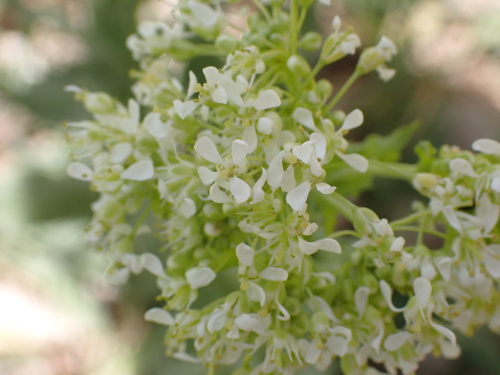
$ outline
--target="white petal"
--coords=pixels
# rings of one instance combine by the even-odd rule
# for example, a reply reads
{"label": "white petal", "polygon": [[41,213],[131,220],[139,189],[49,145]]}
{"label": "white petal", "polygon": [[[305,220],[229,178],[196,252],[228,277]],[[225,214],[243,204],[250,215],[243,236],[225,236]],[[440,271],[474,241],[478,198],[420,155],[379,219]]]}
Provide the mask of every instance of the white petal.
{"label": "white petal", "polygon": [[208,5],[198,1],[191,0],[187,2],[192,13],[196,20],[206,27],[210,27],[214,26],[217,22],[219,18],[218,14],[213,8]]}
{"label": "white petal", "polygon": [[[233,325],[227,334],[227,338],[232,339],[239,339],[239,331],[237,326],[235,325]],[[227,352],[226,354],[228,354]],[[225,362],[224,364],[226,364]],[[221,362],[222,364],[222,361]]]}
{"label": "white petal", "polygon": [[290,192],[294,187],[295,189],[296,185],[295,172],[294,174],[295,168],[291,165],[289,165],[285,171],[281,182],[281,188],[283,192]]}
{"label": "white petal", "polygon": [[387,304],[392,311],[396,312],[400,312],[404,311],[405,308],[397,308],[393,305],[392,300],[392,290],[388,283],[384,280],[380,280],[379,283],[380,289]]}
{"label": "white petal", "polygon": [[265,303],[266,298],[266,294],[263,288],[259,285],[253,282],[249,282],[249,288],[246,293],[247,293],[248,298],[253,301],[259,302],[262,308],[263,307]]}
{"label": "white petal", "polygon": [[206,167],[202,166],[198,168],[198,174],[200,178],[200,179],[204,185],[209,185],[213,183],[217,178],[219,174],[215,171],[212,171]]}
{"label": "white petal", "polygon": [[388,351],[395,351],[397,350],[409,340],[410,340],[412,336],[411,333],[407,332],[399,332],[388,336],[384,342],[384,348]]}
{"label": "white petal", "polygon": [[93,171],[91,168],[84,164],[80,162],[74,162],[69,165],[67,169],[67,173],[70,177],[81,180],[85,181],[89,181],[92,179]]}
{"label": "white petal", "polygon": [[216,183],[214,183],[211,187],[210,189],[209,196],[212,201],[216,203],[226,203],[231,202],[231,198],[224,192],[222,191]]}
{"label": "white petal", "polygon": [[343,130],[350,130],[359,127],[363,122],[364,121],[363,114],[359,109],[355,109],[355,110],[348,114],[345,119],[340,129]]}
{"label": "white petal", "polygon": [[173,103],[175,112],[178,114],[181,119],[184,119],[188,116],[198,107],[199,103],[192,100],[190,101],[183,102],[179,100],[174,100]]}
{"label": "white petal", "polygon": [[300,237],[297,239],[299,240],[298,245],[299,249],[305,254],[310,255],[315,253],[319,250],[322,250],[330,252],[340,254],[341,250],[340,244],[336,240],[328,238],[323,239],[312,242],[306,241]]}
{"label": "white petal", "polygon": [[67,85],[64,87],[64,91],[69,92],[77,93],[81,93],[83,90],[79,87],[75,85]]}
{"label": "white petal", "polygon": [[207,330],[211,333],[217,332],[223,328],[226,321],[226,312],[221,309],[215,309],[207,323]]}
{"label": "white petal", "polygon": [[323,134],[316,132],[315,132],[310,135],[310,141],[314,142],[315,146],[316,157],[321,160],[325,159],[326,153],[326,144],[327,144],[325,136]]}
{"label": "white petal", "polygon": [[483,262],[485,267],[487,271],[492,277],[496,279],[500,278],[500,261],[489,254],[485,253],[483,257]]}
{"label": "white petal", "polygon": [[366,172],[368,168],[369,164],[367,159],[364,157],[358,154],[353,153],[351,154],[345,154],[338,152],[337,151],[337,155],[342,159],[350,166],[354,169],[362,173]]}
{"label": "white petal", "polygon": [[154,168],[152,160],[146,159],[135,163],[130,166],[124,171],[122,172],[121,176],[123,179],[127,179],[137,181],[144,181],[150,179],[154,176]]}
{"label": "white petal", "polygon": [[210,66],[208,67],[207,67],[202,70],[204,75],[206,79],[207,84],[212,87],[216,84],[219,79],[220,74],[217,68],[213,67],[214,66]]}
{"label": "white petal", "polygon": [[179,211],[183,217],[187,219],[195,215],[196,211],[196,205],[194,201],[190,198],[184,198],[179,208]]}
{"label": "white petal", "polygon": [[130,253],[126,253],[128,254],[124,254],[121,258],[121,261],[124,265],[128,267],[131,272],[135,274],[140,274],[143,270],[143,265],[140,256],[135,254]]}
{"label": "white petal", "polygon": [[245,142],[249,145],[248,153],[252,153],[257,148],[258,140],[256,132],[254,126],[249,126],[244,129],[242,137],[244,142]]}
{"label": "white petal", "polygon": [[114,285],[121,285],[125,283],[128,279],[130,275],[130,272],[128,268],[124,267],[122,268],[115,269],[109,273],[107,273],[105,277],[108,282]]}
{"label": "white petal", "polygon": [[421,277],[414,280],[413,285],[414,290],[417,301],[418,307],[422,309],[426,308],[432,291],[432,286],[429,280],[425,278]]}
{"label": "white petal", "polygon": [[280,186],[284,173],[282,162],[284,151],[281,151],[274,157],[269,166],[268,173],[268,177],[267,181],[270,186],[274,190],[279,186]]}
{"label": "white petal", "polygon": [[162,308],[155,307],[150,309],[146,312],[144,317],[146,321],[148,321],[168,326],[172,325],[176,322],[175,321],[171,314],[164,309]]}
{"label": "white petal", "polygon": [[160,277],[164,277],[166,275],[165,274],[162,263],[159,258],[155,255],[150,253],[145,253],[141,255],[141,261],[144,268],[151,273],[155,275]]}
{"label": "white petal", "polygon": [[307,142],[302,145],[294,146],[292,149],[292,153],[301,161],[306,164],[308,165],[314,150],[313,145],[309,144],[305,144],[309,142]]}
{"label": "white petal", "polygon": [[255,204],[262,201],[265,197],[265,193],[262,188],[264,184],[267,179],[267,172],[263,167],[262,169],[262,175],[252,187],[252,199],[251,204]]}
{"label": "white petal", "polygon": [[311,111],[305,108],[300,107],[295,109],[292,116],[294,120],[295,120],[300,124],[310,129],[317,131],[318,129],[315,124],[313,116]]}
{"label": "white petal", "polygon": [[237,139],[232,142],[232,148],[231,150],[233,162],[236,165],[240,165],[245,159],[248,153],[249,147],[249,145],[244,141]]}
{"label": "white petal", "polygon": [[[483,233],[489,233],[497,224],[500,213],[500,206],[492,203],[487,194],[483,194],[476,202],[476,215],[482,223],[484,229]],[[499,180],[500,183],[500,177]]]}
{"label": "white petal", "polygon": [[184,352],[177,352],[171,357],[178,360],[190,363],[199,363],[200,361],[199,359],[188,354]]}
{"label": "white petal", "polygon": [[471,165],[468,161],[462,158],[457,158],[450,161],[449,166],[452,171],[466,175],[470,177],[476,177],[478,176]]}
{"label": "white petal", "polygon": [[194,149],[200,156],[209,161],[216,164],[222,164],[223,161],[212,139],[207,136],[203,136],[197,140],[194,146]]}
{"label": "white petal", "polygon": [[380,331],[376,338],[371,342],[371,346],[375,351],[377,354],[379,351],[380,347],[384,332],[383,326],[380,330]]}
{"label": "white petal", "polygon": [[289,313],[282,304],[277,301],[276,301],[278,309],[282,314],[282,316],[280,316],[278,315],[277,317],[279,320],[286,321],[290,320],[290,315]]}
{"label": "white petal", "polygon": [[165,138],[168,134],[168,128],[167,124],[162,121],[160,113],[150,113],[143,119],[143,126],[150,134],[156,138]]}
{"label": "white petal", "polygon": [[110,153],[110,161],[113,163],[123,163],[131,154],[133,150],[133,146],[129,143],[128,142],[125,142],[116,144],[111,148]]}
{"label": "white petal", "polygon": [[237,177],[232,177],[229,182],[229,189],[234,198],[236,202],[240,204],[246,202],[250,197],[252,192],[250,186],[246,182],[241,179]]}
{"label": "white petal", "polygon": [[197,83],[197,78],[195,74],[190,70],[188,74],[189,78],[188,88],[187,93],[187,98],[192,97],[190,96],[194,94],[194,88]]}
{"label": "white petal", "polygon": [[271,134],[273,130],[274,122],[268,117],[261,117],[258,121],[258,123],[257,128],[259,132],[263,134],[269,135]]}
{"label": "white petal", "polygon": [[366,308],[366,306],[368,301],[368,297],[370,293],[370,289],[367,287],[358,287],[354,295],[355,305],[359,315],[359,317],[362,317]]}
{"label": "white petal", "polygon": [[444,336],[454,345],[456,345],[456,337],[454,333],[449,329],[441,325],[437,324],[432,321],[430,321],[431,326],[436,330],[439,332]]}
{"label": "white petal", "polygon": [[123,126],[122,130],[128,134],[132,134],[136,133],[140,116],[140,109],[139,105],[135,100],[131,99],[129,99],[128,104],[128,110],[131,118],[127,121],[123,122]]}
{"label": "white petal", "polygon": [[303,231],[303,235],[308,236],[312,234],[317,231],[318,227],[319,226],[315,223],[309,223],[305,229]]}
{"label": "white petal", "polygon": [[309,193],[311,189],[311,184],[309,181],[305,181],[296,187],[288,193],[286,197],[286,201],[295,211],[299,211],[303,210],[304,206],[306,203]]}
{"label": "white petal", "polygon": [[263,110],[271,108],[278,107],[281,103],[280,97],[278,95],[274,90],[268,89],[261,93],[258,98],[254,101],[252,105],[255,109],[259,110]]}
{"label": "white petal", "polygon": [[185,272],[186,279],[192,290],[193,289],[198,289],[202,287],[206,286],[212,282],[216,278],[216,274],[211,268],[207,267],[199,267],[195,268],[192,268]]}
{"label": "white petal", "polygon": [[405,243],[405,239],[402,237],[398,237],[392,242],[391,246],[390,251],[400,252],[403,250]]}
{"label": "white petal", "polygon": [[254,249],[244,243],[240,243],[236,248],[236,254],[239,261],[242,265],[247,267],[252,266],[255,252]]}
{"label": "white petal", "polygon": [[500,155],[500,142],[494,141],[496,140],[489,139],[483,138],[485,139],[479,139],[475,141],[472,145],[473,150],[485,153],[487,154],[491,154]]}
{"label": "white petal", "polygon": [[451,205],[448,205],[442,208],[442,212],[450,225],[457,230],[457,231],[462,232],[462,226],[460,221],[456,214],[456,213]]}
{"label": "white petal", "polygon": [[316,189],[321,193],[326,195],[331,194],[336,190],[336,186],[332,186],[326,183],[321,182],[316,185]]}
{"label": "white petal", "polygon": [[257,318],[255,314],[242,314],[237,317],[236,318],[234,322],[237,327],[242,330],[247,332],[251,331],[258,325],[259,321]]}
{"label": "white petal", "polygon": [[211,96],[213,101],[217,103],[226,104],[227,104],[229,96],[225,88],[220,86],[217,89],[212,92]]}
{"label": "white petal", "polygon": [[288,272],[285,270],[281,268],[273,267],[269,267],[265,269],[259,274],[260,278],[272,281],[286,281],[288,278]]}
{"label": "white petal", "polygon": [[448,282],[451,278],[451,268],[453,261],[453,259],[448,257],[437,257],[435,261],[436,266],[439,271],[444,279]]}
{"label": "white petal", "polygon": [[492,179],[490,187],[492,190],[498,193],[500,193],[500,177],[496,177]]}

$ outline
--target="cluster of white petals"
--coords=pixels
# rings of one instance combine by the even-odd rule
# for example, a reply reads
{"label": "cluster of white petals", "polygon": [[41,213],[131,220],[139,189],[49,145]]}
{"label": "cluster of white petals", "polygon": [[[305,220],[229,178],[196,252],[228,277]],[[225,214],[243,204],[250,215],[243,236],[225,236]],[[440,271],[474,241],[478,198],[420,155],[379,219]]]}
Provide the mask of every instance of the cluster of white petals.
{"label": "cluster of white petals", "polygon": [[[146,21],[126,43],[140,64],[132,91],[135,96],[124,105],[108,95],[70,87],[94,118],[68,124],[67,136],[74,148],[74,162],[68,166],[68,175],[90,183],[101,196],[92,206],[94,216],[84,236],[96,248],[108,251],[111,262],[106,278],[117,285],[144,271],[155,276],[163,304],[146,311],[145,320],[166,326],[167,354],[181,360],[205,364],[209,374],[215,374],[219,365],[239,364],[238,375],[291,374],[309,364],[324,371],[338,358],[344,374],[382,374],[370,365],[378,362],[387,374],[413,374],[422,359],[432,351],[453,359],[460,353],[452,328],[468,334],[484,324],[500,333],[499,283],[500,279],[500,142],[482,138],[472,145],[477,154],[445,146],[416,167],[377,162],[372,169],[363,142],[353,149],[346,137],[365,121],[361,110],[331,111],[339,97],[329,82],[314,77],[321,68],[355,52],[361,41],[351,29],[343,30],[337,16],[325,41],[315,32],[299,33],[288,9],[273,5],[272,16],[263,1],[261,12],[248,18],[248,29],[238,36],[220,1],[181,0],[175,5],[173,25]],[[416,212],[392,223],[367,208],[355,206],[348,187],[386,170],[409,181],[429,202],[416,204]],[[363,50],[353,78],[376,70],[384,81],[395,74],[386,65],[397,51],[394,43],[383,36],[376,46]],[[220,57],[219,65],[188,72],[186,85],[170,75],[172,65],[199,56]],[[200,307],[199,290],[223,282],[231,292]],[[443,239],[440,250],[430,250],[423,239],[427,232]],[[312,68],[299,50],[319,51],[319,63]],[[337,231],[335,225],[338,215],[352,223],[352,229]],[[141,236],[154,236],[161,244],[161,249],[148,248]],[[411,242],[397,234],[410,229],[418,231],[418,240]],[[221,272],[235,269],[221,280]],[[308,5],[300,4],[299,10],[306,13]]]}

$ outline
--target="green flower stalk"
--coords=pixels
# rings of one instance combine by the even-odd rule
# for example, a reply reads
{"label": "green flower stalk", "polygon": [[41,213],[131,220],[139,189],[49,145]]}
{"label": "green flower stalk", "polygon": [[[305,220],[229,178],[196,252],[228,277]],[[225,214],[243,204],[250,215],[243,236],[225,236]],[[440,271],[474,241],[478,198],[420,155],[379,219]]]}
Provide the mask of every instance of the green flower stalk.
{"label": "green flower stalk", "polygon": [[[315,78],[321,68],[355,52],[360,45],[359,37],[336,17],[324,42],[319,34],[300,30],[312,1],[254,1],[258,11],[249,15],[245,29],[231,23],[225,12],[236,9],[222,1],[180,0],[174,8],[174,24],[144,22],[126,43],[140,64],[132,90],[134,97],[124,105],[108,95],[69,87],[92,115],[92,120],[68,123],[67,136],[74,149],[75,162],[67,168],[70,176],[89,182],[100,197],[92,206],[94,216],[86,231],[87,242],[110,255],[109,282],[124,284],[131,275],[146,271],[156,276],[160,303],[145,313],[146,320],[167,326],[165,338],[167,354],[181,360],[205,364],[208,374],[216,374],[218,366],[237,364],[236,375],[290,374],[309,365],[325,371],[337,357],[345,374],[382,374],[369,363],[380,363],[388,374],[414,374],[421,359],[431,352],[451,359],[460,354],[453,329],[470,335],[483,324],[500,333],[500,298],[498,290],[500,275],[500,142],[481,138],[473,144],[474,153],[447,146],[438,151],[424,142],[416,149],[421,158],[415,166],[367,157],[365,143],[349,146],[348,133],[363,124],[363,112],[353,107],[346,114],[336,108],[338,101],[359,77],[376,70],[384,81],[392,78],[394,71],[386,66],[396,52],[396,45],[386,37],[363,51],[351,78],[336,92],[329,81]],[[424,198],[410,215],[390,223],[368,208],[355,206],[352,197],[336,187],[336,181],[355,183],[365,175],[398,178],[409,182]],[[185,62],[199,55],[220,57],[221,68],[207,65],[198,75],[191,71],[186,87],[171,72],[172,63]],[[234,278],[234,291],[202,305],[197,296],[224,271]],[[143,235],[155,235],[162,245],[153,253],[143,252],[141,241]],[[422,240],[427,232],[443,239],[442,248],[431,251]],[[352,223],[352,229],[337,231],[334,224],[339,214]],[[311,67],[302,51],[317,51],[320,59]],[[389,136],[395,152],[404,144],[396,132]],[[410,244],[399,233],[417,231],[417,240]],[[404,297],[404,305],[393,303],[394,294]],[[395,316],[403,316],[404,324],[395,324]]]}

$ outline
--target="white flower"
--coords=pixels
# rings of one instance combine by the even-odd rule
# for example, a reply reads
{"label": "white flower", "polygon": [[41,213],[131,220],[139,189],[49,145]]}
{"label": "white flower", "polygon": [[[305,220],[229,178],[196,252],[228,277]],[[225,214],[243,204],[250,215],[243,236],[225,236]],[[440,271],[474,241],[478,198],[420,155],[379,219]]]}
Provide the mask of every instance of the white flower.
{"label": "white flower", "polygon": [[211,100],[217,103],[225,104],[230,102],[240,107],[244,107],[245,105],[241,96],[245,89],[235,82],[232,78],[225,74],[221,74],[217,68],[210,66],[202,69],[206,79],[206,83],[204,86],[209,92]]}
{"label": "white flower", "polygon": [[[225,203],[231,201],[226,193],[221,190],[220,187],[228,189],[237,203],[240,204],[245,202],[252,196],[252,188],[243,180],[236,176],[230,177],[219,177],[222,171],[214,172],[205,167],[198,167],[198,173],[203,184],[208,185],[213,183],[210,189],[210,198],[217,203]],[[196,142],[194,146],[196,153],[205,159],[215,164],[222,165],[226,168],[237,167],[243,168],[249,148],[249,145],[244,141],[237,139],[232,142],[231,153],[231,160],[229,164],[224,162],[212,139],[207,136],[202,136]]]}

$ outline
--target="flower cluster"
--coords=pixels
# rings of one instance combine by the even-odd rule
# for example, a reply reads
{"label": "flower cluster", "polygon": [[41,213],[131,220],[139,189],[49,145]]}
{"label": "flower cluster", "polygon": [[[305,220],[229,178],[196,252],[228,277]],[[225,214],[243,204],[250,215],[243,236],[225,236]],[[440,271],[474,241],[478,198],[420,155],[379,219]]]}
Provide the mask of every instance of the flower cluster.
{"label": "flower cluster", "polygon": [[[167,326],[166,338],[167,354],[182,360],[203,363],[211,375],[219,365],[238,364],[237,375],[290,374],[310,364],[324,371],[338,357],[345,374],[379,374],[369,363],[380,363],[388,374],[412,374],[427,353],[439,353],[450,358],[460,354],[452,328],[468,333],[485,324],[500,332],[498,281],[500,277],[499,213],[500,209],[500,143],[485,138],[472,145],[477,154],[446,146],[438,153],[425,144],[420,147],[421,161],[416,165],[382,163],[351,151],[347,138],[349,131],[363,124],[363,113],[357,108],[346,113],[332,108],[358,77],[376,70],[384,81],[395,75],[386,65],[397,51],[394,43],[384,36],[375,46],[364,49],[352,77],[336,93],[328,80],[315,78],[321,68],[357,51],[361,41],[351,29],[343,30],[337,16],[325,39],[317,32],[300,33],[310,3],[292,0],[288,5],[255,1],[260,12],[249,15],[244,32],[240,25],[231,24],[220,1],[179,0],[174,11],[175,24],[144,23],[126,43],[140,64],[132,91],[134,96],[126,106],[108,95],[69,87],[92,115],[92,120],[68,123],[67,135],[74,148],[75,161],[67,169],[72,177],[87,181],[101,196],[92,206],[94,216],[86,231],[87,241],[110,254],[109,281],[119,284],[143,270],[155,275],[163,304],[146,312],[145,319]],[[391,223],[369,209],[357,206],[335,187],[336,175],[347,175],[354,184],[361,174],[375,175],[389,170],[412,184],[430,203],[415,205],[415,213]],[[199,56],[219,57],[220,65],[189,72],[186,84],[170,74],[171,65]],[[224,277],[232,279],[230,294],[200,299],[199,291]],[[353,230],[336,231],[334,223],[339,214],[351,222]],[[159,244],[156,252],[145,252],[143,236],[154,236]],[[442,239],[440,250],[431,250],[424,240],[427,233]],[[319,57],[314,67],[301,55],[301,51],[316,51]],[[419,233],[413,244],[396,234],[413,230]]]}

